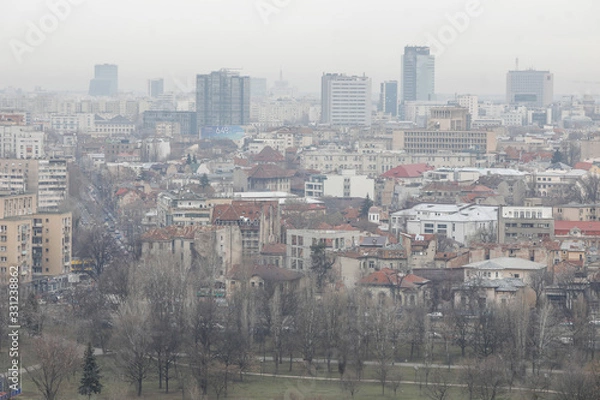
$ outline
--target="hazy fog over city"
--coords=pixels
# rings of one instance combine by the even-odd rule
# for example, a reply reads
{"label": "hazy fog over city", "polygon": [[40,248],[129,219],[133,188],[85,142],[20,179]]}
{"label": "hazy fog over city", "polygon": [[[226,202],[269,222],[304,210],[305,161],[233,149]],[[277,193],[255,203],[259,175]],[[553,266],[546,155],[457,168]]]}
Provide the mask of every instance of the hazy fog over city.
{"label": "hazy fog over city", "polygon": [[[35,85],[54,90],[86,91],[90,75],[90,65],[107,62],[120,65],[121,87],[123,91],[144,91],[146,79],[155,76],[165,76],[165,90],[176,90],[173,80],[193,82],[195,73],[227,67],[242,68],[244,74],[276,80],[282,67],[286,78],[302,92],[319,92],[319,76],[325,71],[345,71],[352,74],[367,74],[376,82],[400,77],[400,56],[404,45],[428,45],[441,48],[436,55],[437,93],[474,92],[481,94],[503,94],[505,70],[514,68],[517,57],[522,68],[550,69],[557,75],[555,93],[562,94],[598,90],[598,85],[587,87],[577,82],[597,80],[594,76],[600,57],[596,50],[600,29],[597,21],[600,5],[592,0],[576,0],[568,2],[533,0],[427,0],[423,1],[289,0],[188,0],[158,1],[77,0],[57,27],[18,60],[11,46],[11,40],[24,41],[31,22],[39,27],[39,20],[50,13],[46,0],[4,0],[0,17],[0,87],[9,86],[32,89]],[[455,16],[471,9],[467,20]],[[431,39],[441,37],[440,46],[433,45]],[[447,31],[444,26],[455,27],[455,34]]]}

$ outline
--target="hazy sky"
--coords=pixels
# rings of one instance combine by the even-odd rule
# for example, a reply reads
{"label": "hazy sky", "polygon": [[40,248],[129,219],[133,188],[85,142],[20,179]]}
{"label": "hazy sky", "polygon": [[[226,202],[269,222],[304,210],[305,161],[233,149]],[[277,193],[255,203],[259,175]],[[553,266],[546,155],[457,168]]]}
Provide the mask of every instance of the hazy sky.
{"label": "hazy sky", "polygon": [[[10,86],[32,89],[36,84],[48,89],[87,90],[95,63],[114,63],[119,65],[120,91],[145,91],[147,78],[164,77],[166,90],[192,88],[194,75],[226,67],[241,68],[244,75],[265,77],[272,83],[282,66],[285,78],[302,91],[319,92],[321,72],[365,73],[372,78],[374,93],[382,80],[400,79],[400,58],[405,44],[426,45],[428,37],[445,36],[447,44],[436,59],[436,93],[504,93],[506,70],[514,69],[516,56],[522,68],[550,69],[555,75],[555,93],[586,92],[600,94],[600,74],[600,25],[598,21],[600,6],[595,0],[428,0],[409,1],[387,0],[103,0],[1,0],[0,27],[0,88]],[[458,21],[460,32],[451,27],[450,16],[467,9],[473,10],[468,22]],[[48,4],[66,2],[71,8],[62,19],[55,18]],[[26,36],[32,25],[40,27],[41,19],[46,25],[45,38]],[[15,48],[20,49],[20,56],[15,56]]]}

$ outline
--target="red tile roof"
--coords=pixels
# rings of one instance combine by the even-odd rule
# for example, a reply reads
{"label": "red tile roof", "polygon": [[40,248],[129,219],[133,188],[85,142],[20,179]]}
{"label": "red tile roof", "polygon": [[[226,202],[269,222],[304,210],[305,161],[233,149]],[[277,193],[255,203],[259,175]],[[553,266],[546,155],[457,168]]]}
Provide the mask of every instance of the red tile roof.
{"label": "red tile roof", "polygon": [[593,167],[593,163],[585,162],[579,162],[575,164],[573,168],[575,169],[579,169],[588,171]]}
{"label": "red tile roof", "polygon": [[281,168],[274,164],[261,164],[253,167],[247,173],[248,177],[254,179],[265,179],[284,178],[288,178],[294,175],[296,171],[290,170],[286,170]]}
{"label": "red tile roof", "polygon": [[382,178],[417,178],[422,176],[424,172],[435,169],[427,164],[423,163],[413,164],[400,165],[396,167],[389,170],[381,175]]}
{"label": "red tile roof", "polygon": [[237,221],[244,217],[253,220],[259,219],[262,214],[267,212],[269,207],[272,206],[277,207],[277,202],[267,201],[262,202],[244,201],[234,201],[230,204],[220,204],[214,206],[212,216],[212,223],[214,224],[216,220],[227,221]]}
{"label": "red tile roof", "polygon": [[274,243],[272,244],[265,244],[262,249],[260,253],[264,255],[285,255],[286,253],[286,245],[281,243]]}
{"label": "red tile roof", "polygon": [[272,163],[276,163],[285,161],[285,157],[278,151],[269,146],[265,146],[263,150],[253,157],[253,162],[267,163],[271,162]]}
{"label": "red tile roof", "polygon": [[382,269],[374,272],[364,277],[358,281],[358,285],[375,286],[397,286],[403,288],[414,288],[430,282],[426,279],[413,274],[401,275],[399,271],[386,268]]}
{"label": "red tile roof", "polygon": [[555,231],[555,235],[568,235],[572,228],[579,228],[584,236],[600,236],[600,221],[568,221],[556,220],[554,229]]}

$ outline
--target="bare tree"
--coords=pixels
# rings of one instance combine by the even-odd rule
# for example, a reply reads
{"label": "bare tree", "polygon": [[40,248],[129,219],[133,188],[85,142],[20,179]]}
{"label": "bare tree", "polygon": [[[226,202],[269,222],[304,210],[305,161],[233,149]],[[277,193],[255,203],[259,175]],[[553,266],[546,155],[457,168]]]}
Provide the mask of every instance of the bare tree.
{"label": "bare tree", "polygon": [[592,174],[587,174],[581,178],[573,185],[569,188],[567,200],[575,201],[582,204],[589,203],[595,204],[600,201],[600,175]]}
{"label": "bare tree", "polygon": [[76,246],[75,253],[82,258],[88,258],[93,261],[92,270],[88,272],[91,277],[97,281],[107,265],[113,260],[113,258],[118,252],[114,239],[106,230],[99,226],[95,226],[79,233],[79,237],[76,242]]}
{"label": "bare tree", "polygon": [[596,369],[592,367],[586,369],[576,365],[569,365],[562,374],[558,377],[556,386],[557,400],[597,400],[600,395],[600,375]]}
{"label": "bare tree", "polygon": [[450,391],[451,387],[449,378],[445,372],[439,369],[435,369],[432,374],[431,381],[427,387],[425,391],[426,396],[431,400],[448,400],[450,397]]}
{"label": "bare tree", "polygon": [[46,336],[36,339],[34,348],[39,363],[34,367],[26,367],[29,376],[42,396],[46,400],[53,400],[58,399],[59,392],[65,381],[69,379],[76,370],[79,364],[79,357],[76,345],[61,338]]}
{"label": "bare tree", "polygon": [[351,371],[346,371],[343,375],[341,379],[341,386],[343,391],[349,393],[352,399],[359,392],[362,385],[359,378],[359,374],[355,372]]}
{"label": "bare tree", "polygon": [[469,399],[490,400],[495,400],[501,398],[505,391],[506,378],[505,373],[505,366],[500,357],[496,356],[491,356],[474,363],[468,363],[461,372],[463,382],[466,384],[465,389],[469,396]]}
{"label": "bare tree", "polygon": [[117,357],[116,361],[121,370],[125,380],[135,385],[138,398],[142,395],[143,382],[147,377],[152,365],[150,358],[151,352],[151,336],[150,309],[148,305],[145,301],[134,297],[128,299],[119,309],[115,322],[115,334],[113,338],[115,344],[118,348]]}

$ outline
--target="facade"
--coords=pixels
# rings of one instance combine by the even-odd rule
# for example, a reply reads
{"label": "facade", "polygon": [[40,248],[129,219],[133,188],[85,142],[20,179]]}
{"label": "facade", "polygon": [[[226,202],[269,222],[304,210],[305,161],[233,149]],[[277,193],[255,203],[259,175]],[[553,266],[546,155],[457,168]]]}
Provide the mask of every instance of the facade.
{"label": "facade", "polygon": [[232,72],[222,68],[220,71],[216,71],[209,74],[197,75],[196,82],[196,103],[197,121],[198,127],[209,126],[247,125],[250,120],[250,77],[246,76],[241,76],[237,73]]}
{"label": "facade", "polygon": [[391,215],[391,231],[397,234],[402,231],[412,234],[436,234],[445,236],[464,244],[481,239],[480,232],[496,232],[497,226],[498,211],[497,207],[470,204],[466,205],[446,204],[420,204],[410,209],[396,212]]}
{"label": "facade", "polygon": [[430,54],[430,48],[422,46],[406,46],[402,58],[402,102],[411,101],[431,101],[435,100],[435,60],[434,56]]}
{"label": "facade", "polygon": [[143,129],[156,130],[158,135],[159,124],[168,124],[172,127],[171,132],[178,131],[181,135],[190,136],[198,136],[197,116],[196,112],[190,111],[173,111],[151,110],[143,112]]}
{"label": "facade", "polygon": [[506,103],[513,105],[523,105],[529,107],[544,107],[550,105],[553,100],[553,74],[548,71],[526,70],[508,71],[507,76]]}
{"label": "facade", "polygon": [[554,220],[552,207],[532,206],[528,207],[526,206],[518,207],[506,206],[499,208],[498,225],[498,239],[499,243],[507,243],[523,241],[539,241],[544,239],[554,237]]}
{"label": "facade", "polygon": [[374,198],[374,180],[365,175],[357,175],[354,170],[344,170],[339,174],[317,175],[311,176],[310,180],[305,183],[305,195],[308,197],[355,197],[366,198],[367,196],[372,199]]}
{"label": "facade", "polygon": [[394,80],[392,81],[386,81],[381,83],[380,90],[380,95],[378,111],[391,115],[393,117],[397,117],[398,105],[398,82]]}
{"label": "facade", "polygon": [[434,153],[444,150],[455,152],[473,152],[481,154],[490,153],[496,151],[496,133],[492,131],[480,131],[452,130],[448,131],[434,130],[409,130],[405,131],[394,131],[393,142],[393,150],[403,150],[409,153]]}
{"label": "facade", "polygon": [[479,112],[478,95],[473,95],[468,94],[464,95],[459,95],[456,99],[459,106],[462,107],[467,108],[470,115],[471,121],[479,118]]}
{"label": "facade", "polygon": [[35,159],[44,157],[44,132],[35,130],[33,126],[24,126],[15,125],[11,126],[0,126],[0,158]]}
{"label": "facade", "polygon": [[157,78],[159,79],[154,79],[148,80],[148,94],[150,97],[155,98],[161,96],[164,92],[164,80],[161,78]]}
{"label": "facade", "polygon": [[349,249],[357,245],[360,237],[360,232],[349,225],[334,227],[328,226],[323,229],[288,229],[286,233],[287,255],[288,268],[296,270],[310,270],[311,266],[311,246],[324,243],[327,251],[341,251]]}
{"label": "facade", "polygon": [[72,248],[72,216],[71,212],[39,213],[31,216],[32,220],[32,262],[34,274],[49,275],[64,275],[70,273]]}
{"label": "facade", "polygon": [[344,169],[355,169],[357,174],[378,175],[384,173],[401,164],[416,164],[425,163],[437,167],[471,167],[477,164],[477,154],[473,153],[444,151],[433,153],[410,153],[403,151],[382,151],[370,153],[365,153],[339,149],[341,150],[313,150],[303,151],[300,155],[300,163],[304,168],[317,170],[323,173],[330,173]]}
{"label": "facade", "polygon": [[327,73],[322,75],[321,98],[321,122],[325,124],[348,126],[370,126],[371,122],[372,104],[371,79],[364,76],[348,76],[343,74],[331,73]]}
{"label": "facade", "polygon": [[110,119],[105,119],[96,115],[95,119],[94,128],[92,134],[96,136],[104,136],[127,135],[131,134],[135,129],[135,124],[126,118],[119,115],[115,117]]}
{"label": "facade", "polygon": [[95,116],[91,113],[77,113],[75,114],[56,114],[51,116],[51,126],[54,131],[60,134],[75,132],[86,133],[95,129]]}
{"label": "facade", "polygon": [[95,77],[90,81],[89,94],[91,96],[114,96],[118,94],[118,66],[110,64],[103,64],[99,65],[95,65]]}
{"label": "facade", "polygon": [[470,129],[470,119],[468,116],[469,109],[463,107],[445,106],[443,107],[432,107],[430,110],[430,116],[427,123],[428,125],[428,129],[432,129],[444,131],[462,131]]}
{"label": "facade", "polygon": [[553,215],[556,220],[573,221],[595,221],[599,220],[600,212],[600,204],[583,204],[572,203],[553,207]]}
{"label": "facade", "polygon": [[157,220],[156,222],[158,227],[165,227],[173,225],[180,226],[186,226],[209,225],[211,220],[211,213],[212,205],[207,202],[206,198],[191,192],[184,192],[180,193],[172,192],[164,192],[159,194],[157,201]]}
{"label": "facade", "polygon": [[56,210],[61,203],[66,199],[68,188],[68,178],[67,163],[65,159],[26,160],[21,159],[2,159],[0,162],[0,192],[5,193],[20,193],[29,192],[36,193],[37,197],[37,207],[48,210]]}

